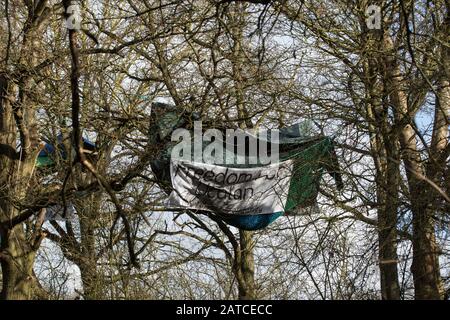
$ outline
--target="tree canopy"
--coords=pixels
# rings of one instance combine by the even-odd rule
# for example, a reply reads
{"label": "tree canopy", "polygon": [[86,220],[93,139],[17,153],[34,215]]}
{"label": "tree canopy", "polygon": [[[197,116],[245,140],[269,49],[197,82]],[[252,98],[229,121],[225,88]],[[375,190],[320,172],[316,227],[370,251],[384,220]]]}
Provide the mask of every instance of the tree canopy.
{"label": "tree canopy", "polygon": [[[450,108],[450,5],[448,1],[254,0],[119,0],[0,0],[0,225],[1,299],[226,299],[448,299],[450,291],[450,155],[449,132]],[[216,215],[192,210],[172,210],[165,205],[171,187],[164,172],[151,164],[161,152],[151,120],[154,103],[171,104],[189,121],[202,120],[209,128],[276,129],[303,122],[322,136],[333,137],[342,185],[339,191],[331,175],[321,175],[317,190],[317,202],[305,210],[278,219],[262,230],[250,231],[235,228]]]}

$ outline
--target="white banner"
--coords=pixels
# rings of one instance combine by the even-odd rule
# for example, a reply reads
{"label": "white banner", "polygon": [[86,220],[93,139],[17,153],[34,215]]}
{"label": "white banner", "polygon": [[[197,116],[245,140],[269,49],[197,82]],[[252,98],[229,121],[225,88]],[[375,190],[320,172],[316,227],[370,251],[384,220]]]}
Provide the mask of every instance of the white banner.
{"label": "white banner", "polygon": [[289,188],[293,164],[292,160],[266,166],[253,168],[235,168],[171,159],[171,178],[174,189],[169,198],[169,206],[181,208],[195,209],[227,214],[246,215],[266,214],[284,211]]}

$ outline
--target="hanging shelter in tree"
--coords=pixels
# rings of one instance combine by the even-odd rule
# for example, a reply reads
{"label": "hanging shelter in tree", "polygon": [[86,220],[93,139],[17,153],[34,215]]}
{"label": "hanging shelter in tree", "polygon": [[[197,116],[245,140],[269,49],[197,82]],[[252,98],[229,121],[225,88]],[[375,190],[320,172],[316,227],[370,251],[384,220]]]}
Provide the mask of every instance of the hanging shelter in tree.
{"label": "hanging shelter in tree", "polygon": [[[55,165],[58,159],[66,160],[68,156],[68,153],[64,144],[63,136],[60,133],[57,137],[57,143],[53,143],[47,140],[43,145],[43,147],[39,153],[36,162],[36,167],[40,168],[47,167],[51,167]],[[84,152],[90,156],[96,157],[97,153],[97,149],[96,145],[87,139],[83,137],[82,140]],[[76,152],[72,152],[73,156]]]}
{"label": "hanging shelter in tree", "polygon": [[[279,155],[277,163],[261,164],[259,152],[256,157],[250,153],[249,139],[244,140],[245,146],[244,153],[235,150],[240,150],[235,138],[231,144],[225,138],[220,143],[224,145],[223,160],[218,164],[214,163],[217,157],[206,152],[210,143],[202,140],[203,163],[192,153],[188,158],[174,159],[171,155],[179,141],[171,141],[174,130],[184,128],[193,131],[194,121],[200,118],[194,113],[179,112],[176,107],[162,103],[153,103],[149,137],[149,144],[153,146],[155,155],[151,163],[152,170],[162,190],[170,194],[168,207],[189,210],[206,214],[222,220],[228,224],[244,230],[255,230],[264,228],[281,216],[286,215],[297,215],[304,209],[315,205],[321,178],[325,170],[334,177],[338,189],[342,189],[343,185],[332,138],[321,135],[313,136],[305,134],[302,123],[278,130],[278,139],[274,140],[274,131],[268,130],[264,138],[255,135],[258,149],[265,145],[270,150],[269,144],[278,144]],[[191,135],[189,150],[195,150],[195,135]],[[225,128],[213,127],[226,135]],[[205,130],[213,124],[203,123]]]}
{"label": "hanging shelter in tree", "polygon": [[[54,144],[48,140],[44,142],[36,160],[36,167],[42,169],[48,169],[52,170],[59,160],[67,160],[69,154],[64,143],[64,139],[62,134],[59,134],[56,139],[56,143]],[[45,220],[59,220],[61,221],[70,220],[74,218],[76,212],[75,208],[71,202],[64,205],[60,204],[47,207],[46,209]],[[98,154],[97,146],[86,138],[82,138],[83,149],[90,159],[95,161],[95,159]],[[72,149],[72,155],[75,155],[75,151]],[[73,143],[72,144],[71,143],[73,149]]]}

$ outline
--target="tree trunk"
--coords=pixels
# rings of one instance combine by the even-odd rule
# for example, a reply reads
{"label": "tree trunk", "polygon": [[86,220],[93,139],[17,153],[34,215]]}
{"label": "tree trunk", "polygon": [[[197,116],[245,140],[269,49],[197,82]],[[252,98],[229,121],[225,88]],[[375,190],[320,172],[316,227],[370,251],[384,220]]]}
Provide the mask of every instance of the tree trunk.
{"label": "tree trunk", "polygon": [[243,279],[242,284],[238,282],[240,287],[238,288],[239,294],[239,300],[252,300],[256,299],[256,295],[254,273],[255,272],[254,265],[254,257],[253,253],[254,245],[253,232],[249,231],[240,230],[240,241],[241,259],[239,267]]}
{"label": "tree trunk", "polygon": [[94,263],[88,262],[90,263],[81,263],[78,265],[80,269],[81,278],[83,287],[83,296],[85,300],[97,300],[105,298],[102,293],[102,289],[99,285],[97,268],[96,267],[96,260]]}
{"label": "tree trunk", "polygon": [[98,216],[100,207],[100,199],[97,194],[91,197],[88,205],[81,203],[76,205],[77,210],[80,220],[80,236],[81,256],[78,265],[80,269],[81,277],[83,286],[84,298],[87,299],[94,299],[96,300],[104,298],[102,287],[100,282],[99,275],[97,268],[97,260],[95,242],[96,244],[95,231],[96,226],[95,219]]}
{"label": "tree trunk", "polygon": [[400,300],[400,289],[398,279],[397,231],[397,222],[399,174],[399,164],[391,159],[397,159],[397,148],[395,140],[385,139],[386,151],[387,156],[385,178],[384,184],[376,188],[383,188],[384,197],[382,207],[378,210],[379,238],[379,264],[381,280],[381,294],[383,300]]}
{"label": "tree trunk", "polygon": [[[375,174],[378,209],[377,208],[378,225],[379,261],[381,296],[383,300],[396,300],[400,299],[400,290],[398,278],[397,227],[398,193],[400,172],[399,171],[399,163],[391,160],[398,160],[398,138],[389,134],[388,107],[383,104],[383,86],[379,78],[377,61],[374,57],[370,57],[365,65],[366,79],[366,90],[370,103],[367,104],[367,120],[369,124],[371,151],[376,170]],[[374,48],[376,44],[370,39]]]}
{"label": "tree trunk", "polygon": [[[27,105],[23,92],[28,86],[27,80],[19,81],[19,103],[15,99],[15,88],[6,74],[0,74],[0,200],[0,256],[2,271],[3,288],[0,297],[4,299],[28,299],[33,298],[33,284],[37,281],[33,275],[33,266],[37,249],[42,238],[37,241],[25,232],[25,227],[23,222],[12,223],[12,219],[17,218],[20,213],[16,206],[26,201],[38,151],[37,146],[37,133],[34,129],[34,116],[30,108],[24,109],[23,106]],[[17,131],[21,131],[21,153],[16,152]],[[12,103],[17,103],[15,112]],[[21,127],[17,130],[17,123]]]}
{"label": "tree trunk", "polygon": [[8,223],[9,219],[17,215],[17,210],[13,207],[9,201],[13,193],[12,186],[18,181],[10,181],[13,179],[18,160],[15,146],[16,142],[15,126],[12,108],[13,92],[14,91],[6,75],[0,73],[0,187],[0,258],[2,270],[2,290],[0,295],[0,299],[29,299],[32,294],[32,268],[34,260],[34,254],[30,253],[27,247],[25,239],[25,233],[21,224],[11,228]]}
{"label": "tree trunk", "polygon": [[438,259],[432,208],[429,206],[430,202],[430,186],[423,179],[426,175],[417,145],[417,139],[416,134],[411,124],[414,111],[408,109],[408,101],[405,89],[405,80],[403,77],[395,55],[396,54],[393,42],[389,35],[385,35],[383,43],[388,51],[385,56],[385,68],[387,75],[387,87],[391,88],[390,97],[392,102],[395,107],[397,121],[402,127],[400,135],[400,141],[402,152],[402,158],[405,165],[409,188],[413,225],[413,260],[411,270],[413,274],[416,299],[440,299],[441,295],[440,291],[441,283],[440,273]]}
{"label": "tree trunk", "polygon": [[10,230],[2,230],[1,235],[1,244],[0,249],[2,253],[1,265],[2,269],[2,276],[3,282],[0,297],[1,300],[26,300],[35,298],[34,289],[37,284],[37,281],[33,274],[33,268],[36,252],[23,245],[25,242],[25,234],[22,225],[19,225]]}

